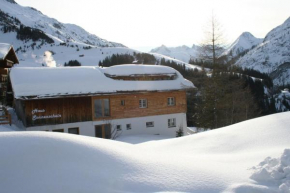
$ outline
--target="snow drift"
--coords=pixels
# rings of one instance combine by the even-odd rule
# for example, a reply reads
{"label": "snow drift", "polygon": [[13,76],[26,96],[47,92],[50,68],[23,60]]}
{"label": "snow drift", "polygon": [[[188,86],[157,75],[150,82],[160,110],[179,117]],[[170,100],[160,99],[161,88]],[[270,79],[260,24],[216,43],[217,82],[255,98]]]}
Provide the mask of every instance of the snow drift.
{"label": "snow drift", "polygon": [[255,180],[255,184],[242,184],[235,188],[235,192],[253,192],[260,193],[258,192],[265,193],[290,193],[290,149],[285,149],[282,155],[278,158],[274,158],[268,157],[263,161],[259,165],[252,168],[253,172],[251,179]]}
{"label": "snow drift", "polygon": [[[252,168],[268,157],[279,157],[284,150],[290,147],[289,133],[290,113],[287,112],[251,120],[220,129],[185,137],[144,143],[133,145],[120,142],[76,135],[46,132],[0,132],[0,183],[1,191],[13,193],[24,192],[135,192],[160,192],[164,191],[208,193],[217,192],[254,192],[272,192],[279,191],[279,186],[274,186],[268,182],[263,182],[254,177]],[[283,166],[283,171],[288,171],[289,155],[289,150],[286,150],[286,161],[277,162],[277,171],[281,171],[278,167]],[[289,179],[288,172],[285,179]]]}
{"label": "snow drift", "polygon": [[253,168],[255,171],[251,177],[252,179],[263,184],[270,184],[278,186],[280,192],[286,193],[290,192],[290,149],[285,149],[285,150],[281,157],[279,158],[273,158],[269,157],[267,158],[256,167]]}

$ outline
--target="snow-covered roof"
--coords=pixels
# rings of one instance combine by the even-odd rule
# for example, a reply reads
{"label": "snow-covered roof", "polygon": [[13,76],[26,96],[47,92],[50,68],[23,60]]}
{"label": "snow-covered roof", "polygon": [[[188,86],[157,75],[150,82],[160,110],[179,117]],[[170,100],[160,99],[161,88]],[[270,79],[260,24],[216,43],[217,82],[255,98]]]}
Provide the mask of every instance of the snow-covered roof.
{"label": "snow-covered roof", "polygon": [[[98,67],[57,67],[53,68],[43,67],[14,67],[11,71],[10,76],[15,98],[45,98],[70,95],[94,95],[112,93],[128,92],[161,91],[177,90],[194,88],[194,85],[189,81],[183,78],[183,76],[177,71],[172,68],[164,66],[140,65],[121,65],[117,67],[102,68]],[[176,73],[176,79],[172,80],[144,81],[131,81],[115,80],[104,75],[104,72],[116,74],[125,74],[127,75],[137,73],[147,74],[148,73],[154,73],[154,69],[158,73],[162,72],[169,73]]]}
{"label": "snow-covered roof", "polygon": [[6,56],[10,50],[12,46],[9,44],[4,43],[0,43],[0,60],[3,60]]}

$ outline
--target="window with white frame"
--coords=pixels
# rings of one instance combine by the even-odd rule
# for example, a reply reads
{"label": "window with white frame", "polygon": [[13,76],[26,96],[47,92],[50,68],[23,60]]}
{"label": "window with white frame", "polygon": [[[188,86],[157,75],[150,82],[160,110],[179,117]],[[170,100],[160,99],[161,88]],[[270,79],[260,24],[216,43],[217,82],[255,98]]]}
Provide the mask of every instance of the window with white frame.
{"label": "window with white frame", "polygon": [[147,99],[140,99],[139,102],[139,108],[147,108]]}
{"label": "window with white frame", "polygon": [[154,122],[146,122],[146,127],[154,127]]}
{"label": "window with white frame", "polygon": [[125,100],[121,100],[121,106],[125,106]]}
{"label": "window with white frame", "polygon": [[174,106],[175,104],[175,98],[173,97],[168,97],[167,100],[167,105],[170,106]]}
{"label": "window with white frame", "polygon": [[172,127],[176,127],[176,118],[170,118],[172,119],[168,119],[168,128]]}

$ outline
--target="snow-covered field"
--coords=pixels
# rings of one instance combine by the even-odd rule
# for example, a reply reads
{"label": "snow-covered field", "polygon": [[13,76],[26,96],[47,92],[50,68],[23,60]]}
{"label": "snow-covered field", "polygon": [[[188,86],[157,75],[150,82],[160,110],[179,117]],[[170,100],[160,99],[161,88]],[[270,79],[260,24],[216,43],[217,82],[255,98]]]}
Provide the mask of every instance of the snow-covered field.
{"label": "snow-covered field", "polygon": [[[285,112],[244,122],[220,129],[201,133],[181,138],[160,140],[136,144],[130,144],[122,142],[68,134],[45,132],[0,132],[0,182],[1,192],[17,193],[22,192],[87,192],[194,192],[201,193],[224,192],[250,193],[269,192],[289,192],[290,182],[290,151],[285,149],[290,148],[289,112]],[[133,138],[121,140],[132,142]]]}
{"label": "snow-covered field", "polygon": [[117,138],[116,140],[122,142],[133,144],[137,144],[150,142],[162,140],[166,139],[170,139],[170,137],[162,135],[148,135],[145,134],[141,135],[132,135],[122,136],[122,135]]}

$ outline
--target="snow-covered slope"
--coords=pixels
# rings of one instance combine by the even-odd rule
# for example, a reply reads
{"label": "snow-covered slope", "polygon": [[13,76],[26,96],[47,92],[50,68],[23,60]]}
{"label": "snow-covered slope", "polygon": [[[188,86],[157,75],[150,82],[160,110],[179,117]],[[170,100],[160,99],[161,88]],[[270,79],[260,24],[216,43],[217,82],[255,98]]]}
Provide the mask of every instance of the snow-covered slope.
{"label": "snow-covered slope", "polygon": [[24,67],[37,67],[46,66],[55,67],[62,66],[66,63],[71,60],[76,60],[80,62],[82,66],[96,66],[100,63],[98,62],[103,60],[107,57],[118,54],[128,54],[133,55],[133,53],[138,51],[129,48],[123,47],[100,47],[92,46],[88,47],[78,43],[69,43],[63,44],[57,40],[52,44],[44,44],[40,41],[35,41],[29,40],[24,42],[15,38],[17,33],[13,32],[2,34],[0,30],[0,42],[4,42],[12,44],[19,60],[19,66]]}
{"label": "snow-covered slope", "polygon": [[263,42],[256,47],[250,51],[236,62],[236,65],[240,66],[244,68],[250,68],[266,73],[270,73],[270,75],[273,79],[275,84],[290,83],[290,16],[283,24],[275,28],[267,34]]}
{"label": "snow-covered slope", "polygon": [[[0,186],[2,192],[16,193],[21,192],[68,192],[72,193],[77,192],[111,192],[186,192],[197,193],[240,192],[273,193],[289,191],[289,163],[290,156],[286,148],[290,147],[289,113],[287,112],[251,120],[216,130],[205,132],[190,136],[174,139],[143,143],[137,145],[133,145],[120,142],[76,135],[46,132],[0,132]],[[271,166],[269,162],[264,162],[258,167],[252,168],[269,156],[276,158],[280,157],[284,151],[282,163],[274,162],[283,168],[274,174],[285,172],[281,175],[271,176],[277,178],[270,181],[260,180],[267,179],[272,172],[258,172],[263,165]]]}
{"label": "snow-covered slope", "polygon": [[[72,24],[66,24],[59,22],[55,19],[47,17],[40,12],[33,8],[20,6],[12,0],[0,0],[0,42],[11,44],[14,48],[20,61],[19,66],[28,67],[26,66],[33,67],[48,66],[52,67],[57,66],[62,66],[70,60],[76,60],[80,62],[82,66],[96,66],[107,57],[118,54],[128,54],[132,55],[141,52],[125,47],[121,44],[107,41],[87,32],[80,27]],[[197,66],[193,66],[181,61],[162,55],[154,55],[157,60],[164,58],[167,60],[173,61],[179,64],[185,64],[189,68],[195,68],[202,69]],[[37,29],[36,34],[28,33],[29,31]],[[24,29],[29,26],[28,30]]]}
{"label": "snow-covered slope", "polygon": [[[21,6],[14,2],[14,1],[0,0],[0,42],[12,44],[20,61],[19,66],[29,66],[33,67],[40,66],[61,66],[70,60],[78,60],[82,65],[95,66],[106,57],[115,54],[133,54],[134,50],[127,48],[120,44],[107,41],[87,32],[80,27],[72,24],[63,24],[52,18],[49,18],[33,8]],[[39,30],[39,34],[45,34],[44,37],[34,40],[35,34],[31,34],[21,39],[19,36],[19,29],[29,27],[29,30],[34,29]],[[28,35],[25,31],[24,35]],[[51,39],[47,41],[50,37]]]}
{"label": "snow-covered slope", "polygon": [[195,45],[194,44],[191,48],[185,45],[177,47],[167,47],[164,45],[161,46],[151,50],[150,53],[155,53],[160,54],[171,57],[172,58],[177,59],[184,62],[188,63],[190,59],[194,59],[198,57],[200,47]]}
{"label": "snow-covered slope", "polygon": [[263,39],[254,37],[251,33],[247,32],[243,32],[235,41],[235,42],[230,45],[230,47],[225,50],[221,55],[222,56],[226,56],[230,58],[228,59],[231,59],[243,53],[244,52],[249,50],[253,48],[259,44],[263,41]]}
{"label": "snow-covered slope", "polygon": [[[124,47],[100,47],[92,46],[88,47],[78,43],[68,43],[64,44],[59,41],[55,38],[55,43],[52,44],[42,43],[42,41],[35,41],[29,40],[24,42],[16,38],[16,32],[4,33],[0,32],[0,42],[7,42],[12,45],[17,52],[16,52],[20,62],[19,66],[26,67],[56,66],[63,66],[65,62],[67,62],[70,60],[76,60],[80,62],[82,66],[96,66],[107,57],[118,54],[120,55],[125,54],[134,55],[134,53],[140,53],[139,51]],[[173,61],[179,64],[184,64],[188,68],[196,68],[200,70],[202,68],[195,65],[191,65],[182,61],[175,59],[159,54],[152,54],[157,60],[161,60],[163,58],[166,60]]]}
{"label": "snow-covered slope", "polygon": [[29,7],[24,7],[19,5],[13,1],[0,0],[0,8],[3,12],[7,13],[11,16],[16,18],[25,26],[29,26],[29,27],[38,29],[44,32],[50,36],[54,37],[64,42],[75,42],[90,45],[102,47],[124,47],[122,44],[111,42],[100,38],[95,35],[91,34],[80,27],[76,25],[70,24],[65,24],[60,22],[55,19],[48,17],[44,15],[39,11],[33,8]]}

